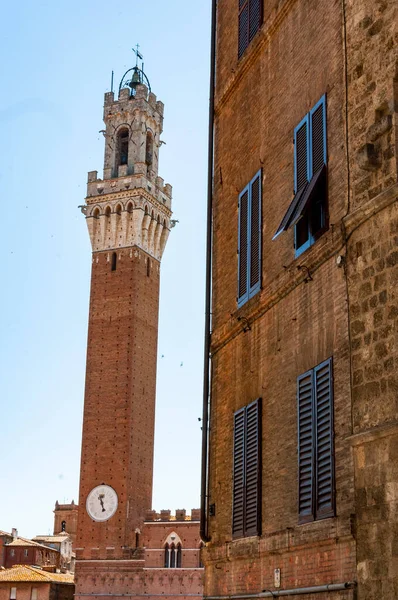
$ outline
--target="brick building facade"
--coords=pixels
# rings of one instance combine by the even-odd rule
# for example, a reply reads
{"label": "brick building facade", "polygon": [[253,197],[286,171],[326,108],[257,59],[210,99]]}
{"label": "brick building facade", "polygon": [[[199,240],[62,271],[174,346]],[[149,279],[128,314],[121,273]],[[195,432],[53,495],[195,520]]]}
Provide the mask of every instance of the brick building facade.
{"label": "brick building facade", "polygon": [[62,574],[45,571],[36,567],[28,566],[18,565],[8,569],[0,570],[0,600],[73,600],[75,587],[72,574]]}
{"label": "brick building facade", "polygon": [[16,565],[35,565],[43,567],[48,566],[56,569],[60,569],[60,553],[57,549],[51,548],[43,544],[35,542],[31,540],[19,537],[17,537],[3,547],[4,557],[4,567],[8,569]]}
{"label": "brick building facade", "polygon": [[212,304],[210,417],[208,427],[210,443],[206,516],[205,597],[273,595],[338,598],[368,600],[377,597],[390,600],[398,596],[398,577],[396,551],[397,470],[398,258],[397,182],[398,80],[397,37],[398,9],[397,1],[255,0],[219,0],[216,5],[213,192],[212,197]]}
{"label": "brick building facade", "polygon": [[116,100],[113,91],[105,94],[104,115],[105,158],[103,180],[95,171],[89,173],[86,203],[82,210],[86,218],[93,251],[82,447],[75,576],[77,600],[89,596],[95,600],[105,595],[144,597],[161,594],[166,598],[201,597],[203,569],[199,563],[200,542],[198,512],[190,519],[180,510],[173,519],[167,510],[158,515],[151,511],[160,271],[160,263],[173,222],[171,209],[172,189],[158,174],[158,161],[163,125],[164,106],[151,91],[148,79],[138,64],[123,76]]}

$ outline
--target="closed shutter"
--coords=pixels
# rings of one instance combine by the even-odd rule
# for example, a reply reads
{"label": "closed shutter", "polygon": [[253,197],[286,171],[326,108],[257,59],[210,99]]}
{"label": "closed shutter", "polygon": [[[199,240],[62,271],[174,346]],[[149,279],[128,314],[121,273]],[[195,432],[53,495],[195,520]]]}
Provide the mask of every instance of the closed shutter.
{"label": "closed shutter", "polygon": [[334,515],[334,491],[333,428],[333,403],[332,360],[330,359],[315,368],[314,373],[316,432],[316,490],[315,497],[317,518],[322,518]]}
{"label": "closed shutter", "polygon": [[239,0],[239,21],[238,58],[241,58],[248,45],[249,41],[249,0]]}
{"label": "closed shutter", "polygon": [[260,429],[261,419],[261,401],[259,399],[247,406],[246,413],[246,450],[245,454],[246,460],[246,492],[245,513],[245,535],[259,535],[260,531],[261,516],[260,495],[260,481],[261,467],[260,445],[261,433]]}
{"label": "closed shutter", "polygon": [[249,0],[249,44],[259,29],[261,25],[262,19],[262,6],[263,0]]}
{"label": "closed shutter", "polygon": [[311,147],[312,153],[310,179],[327,163],[326,152],[326,98],[324,96],[311,111],[310,115],[311,123]]}
{"label": "closed shutter", "polygon": [[295,174],[295,194],[306,185],[310,178],[309,173],[308,154],[309,144],[308,135],[309,137],[308,114],[295,130]]}
{"label": "closed shutter", "polygon": [[314,444],[313,419],[313,371],[311,370],[298,378],[298,388],[297,392],[298,400],[298,495],[299,523],[305,523],[314,519],[313,493],[314,489],[314,457],[313,448]]}
{"label": "closed shutter", "polygon": [[249,204],[249,190],[247,187],[241,194],[239,200],[239,217],[238,238],[239,242],[238,247],[238,304],[240,305],[247,301],[248,297],[248,244]]}
{"label": "closed shutter", "polygon": [[261,279],[261,171],[255,178],[251,185],[251,199],[250,222],[250,285],[249,296],[253,295],[260,289]]}
{"label": "closed shutter", "polygon": [[233,506],[232,531],[234,537],[242,537],[244,533],[245,491],[245,407],[234,414],[234,437],[233,460]]}

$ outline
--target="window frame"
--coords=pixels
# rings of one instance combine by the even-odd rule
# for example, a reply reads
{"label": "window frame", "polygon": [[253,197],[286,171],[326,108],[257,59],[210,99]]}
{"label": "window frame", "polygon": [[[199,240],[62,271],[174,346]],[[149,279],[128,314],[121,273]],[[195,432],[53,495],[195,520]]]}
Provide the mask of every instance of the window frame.
{"label": "window frame", "polygon": [[[298,194],[297,175],[297,135],[300,129],[306,124],[307,150],[307,185],[310,183],[315,174],[313,171],[313,140],[312,136],[313,120],[314,113],[322,106],[323,110],[323,142],[324,164],[327,168],[328,161],[327,152],[327,121],[326,98],[326,93],[320,99],[304,117],[294,129],[294,193]],[[311,246],[313,245],[318,238],[327,228],[327,183],[326,185],[326,195],[322,207],[322,224],[317,236],[312,232],[310,218],[308,221],[308,239],[301,246],[297,247],[298,231],[298,223],[294,228],[294,237],[295,259],[303,253]]]}
{"label": "window frame", "polygon": [[10,600],[16,600],[17,598],[17,587],[13,586],[14,587],[10,587]]}
{"label": "window frame", "polygon": [[[240,193],[238,201],[238,271],[237,294],[237,303],[239,308],[245,304],[250,299],[254,296],[261,290],[262,276],[262,169],[260,169]],[[259,179],[259,222],[258,226],[259,246],[259,280],[251,287],[251,273],[252,269],[251,258],[251,252],[253,235],[252,228],[252,216],[253,184]],[[240,289],[240,271],[242,250],[241,247],[242,197],[247,193],[248,194],[247,207],[247,221],[246,262],[246,288],[244,294],[239,295]]]}

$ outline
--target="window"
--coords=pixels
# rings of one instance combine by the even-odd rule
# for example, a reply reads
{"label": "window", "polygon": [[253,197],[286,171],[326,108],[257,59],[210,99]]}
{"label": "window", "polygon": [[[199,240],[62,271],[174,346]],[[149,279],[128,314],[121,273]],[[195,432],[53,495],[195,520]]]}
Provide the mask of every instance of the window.
{"label": "window", "polygon": [[153,160],[153,138],[152,134],[149,130],[147,133],[146,140],[146,162],[148,173],[149,174],[152,166]]}
{"label": "window", "polygon": [[295,252],[296,258],[313,244],[327,228],[327,156],[326,145],[327,141],[326,120],[326,97],[324,96],[304,118],[294,130],[294,189],[295,195],[276,232],[273,239],[294,225],[295,229]]}
{"label": "window", "polygon": [[334,496],[333,401],[332,358],[300,376],[297,383],[298,419],[298,468],[299,524],[334,516]]}
{"label": "window", "polygon": [[233,538],[242,537],[260,534],[261,520],[261,398],[236,412],[234,416],[233,480],[233,505],[232,528]]}
{"label": "window", "polygon": [[24,552],[24,557],[28,557],[29,553],[28,549],[25,549]]}
{"label": "window", "polygon": [[15,550],[13,549],[11,549],[10,553],[11,557],[15,557]]}
{"label": "window", "polygon": [[15,587],[11,587],[10,594],[10,600],[16,600],[17,596],[17,588]]}
{"label": "window", "polygon": [[121,129],[118,134],[117,161],[117,165],[127,165],[128,163],[129,137],[129,133],[127,129]]}
{"label": "window", "polygon": [[238,307],[242,306],[245,302],[252,297],[260,290],[261,284],[261,204],[262,200],[261,179],[261,171],[259,171],[239,196],[238,252]]}
{"label": "window", "polygon": [[263,0],[239,0],[239,22],[238,29],[239,27],[238,42],[238,59],[242,56],[262,24],[262,10]]}
{"label": "window", "polygon": [[116,252],[113,252],[112,254],[111,271],[116,271],[117,267],[117,256]]}
{"label": "window", "polygon": [[164,564],[165,568],[182,568],[182,547],[179,542],[176,546],[174,543],[170,544],[166,543],[165,548],[165,559]]}
{"label": "window", "polygon": [[31,600],[37,600],[38,596],[38,595],[37,591],[38,592],[37,588],[32,588],[31,593]]}
{"label": "window", "polygon": [[66,520],[62,521],[61,526],[61,531],[64,532],[66,531],[66,521],[64,521]]}

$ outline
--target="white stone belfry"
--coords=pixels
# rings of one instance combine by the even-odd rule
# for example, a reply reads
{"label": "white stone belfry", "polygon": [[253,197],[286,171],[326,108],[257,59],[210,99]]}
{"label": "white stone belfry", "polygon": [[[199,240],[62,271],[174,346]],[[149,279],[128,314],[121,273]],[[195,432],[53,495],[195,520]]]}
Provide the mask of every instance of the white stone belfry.
{"label": "white stone belfry", "polygon": [[89,172],[86,203],[82,210],[86,217],[93,252],[137,246],[157,260],[161,260],[171,227],[171,211],[172,187],[164,182],[158,174],[159,149],[161,145],[160,135],[163,129],[163,118],[164,106],[143,83],[136,86],[134,95],[129,88],[120,88],[118,100],[114,100],[114,92],[105,93],[104,112],[104,120],[106,128],[103,132],[105,140],[105,151],[103,179],[99,179],[96,171]]}

